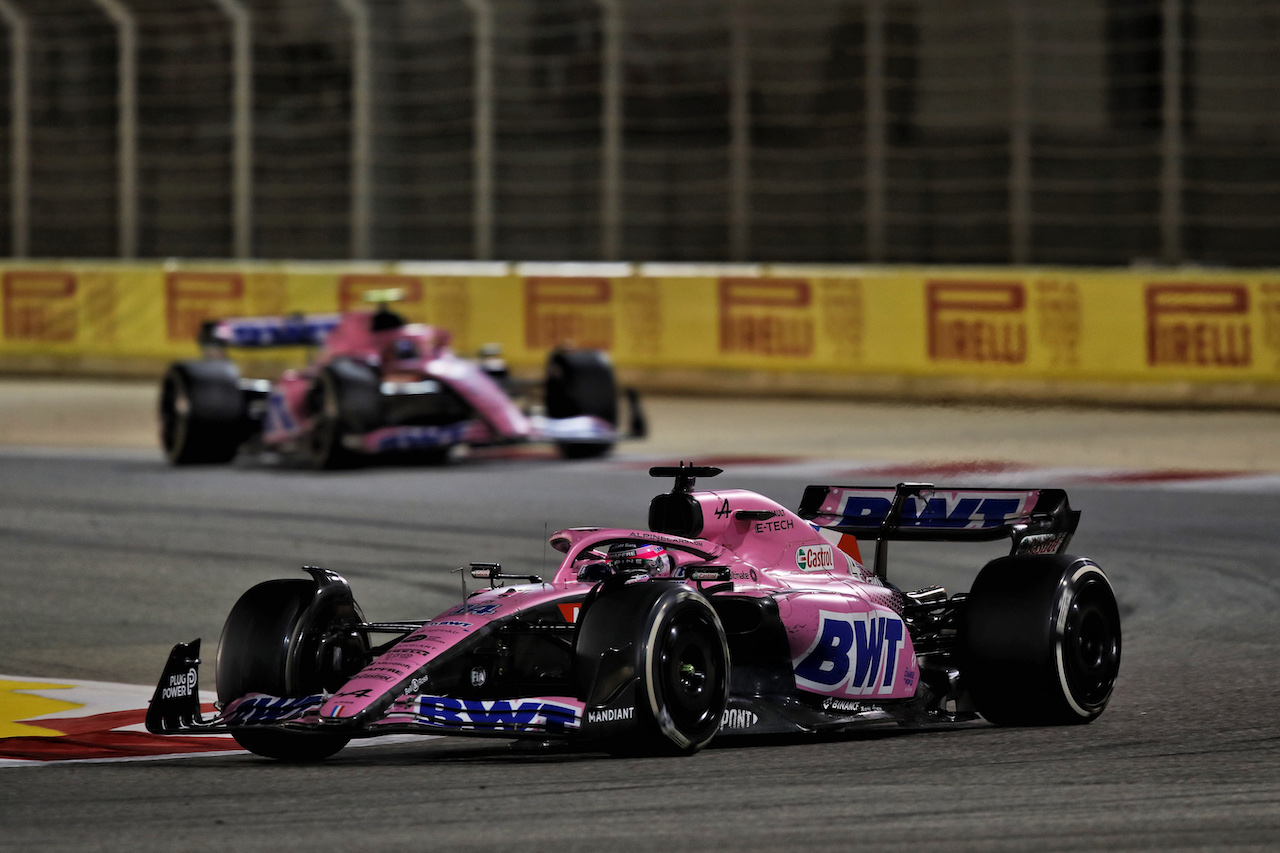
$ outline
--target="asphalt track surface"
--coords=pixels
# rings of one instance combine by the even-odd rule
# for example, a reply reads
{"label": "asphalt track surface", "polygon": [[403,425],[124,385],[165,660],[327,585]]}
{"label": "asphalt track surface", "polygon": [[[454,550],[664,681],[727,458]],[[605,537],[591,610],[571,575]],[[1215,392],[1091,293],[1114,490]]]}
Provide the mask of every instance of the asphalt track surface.
{"label": "asphalt track surface", "polygon": [[[867,733],[823,740],[727,741],[688,759],[613,759],[594,754],[513,749],[507,741],[433,739],[347,750],[320,766],[284,766],[246,755],[0,769],[0,849],[467,850],[1084,850],[1277,849],[1280,845],[1280,569],[1280,486],[1162,485],[1120,486],[1067,485],[1084,518],[1071,550],[1095,558],[1114,580],[1124,619],[1124,660],[1112,704],[1096,723],[1069,728],[1003,729],[980,724],[944,731]],[[627,449],[621,462],[566,464],[544,458],[466,460],[444,468],[377,468],[328,474],[244,460],[227,469],[172,470],[151,450],[0,448],[0,673],[154,684],[172,643],[203,636],[209,661],[225,615],[243,589],[268,578],[298,576],[302,564],[321,564],[345,574],[369,618],[425,618],[460,600],[456,567],[470,560],[496,560],[519,572],[543,568],[545,531],[584,524],[642,525],[649,497],[666,486],[643,475],[640,457],[668,452],[655,418],[655,444]],[[906,588],[937,582],[960,592],[998,546],[894,547],[890,577]],[[722,475],[716,485],[758,489],[794,507],[808,478],[758,465]],[[751,419],[727,425],[726,451],[750,444]],[[757,422],[778,419],[786,403],[767,403]],[[937,444],[919,446],[920,458],[934,458]]]}

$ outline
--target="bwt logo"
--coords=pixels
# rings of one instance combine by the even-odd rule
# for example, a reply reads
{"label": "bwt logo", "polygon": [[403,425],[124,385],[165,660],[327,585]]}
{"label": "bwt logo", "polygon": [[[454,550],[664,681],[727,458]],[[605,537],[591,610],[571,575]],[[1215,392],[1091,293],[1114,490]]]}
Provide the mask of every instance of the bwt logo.
{"label": "bwt logo", "polygon": [[241,275],[232,273],[211,273],[173,272],[166,275],[165,304],[167,339],[173,341],[189,341],[197,336],[203,322],[243,312],[243,301],[245,293],[244,281]]}
{"label": "bwt logo", "polygon": [[1018,283],[946,282],[929,282],[926,292],[929,358],[933,361],[957,361],[975,363],[1024,364],[1027,359],[1026,295],[1023,285]]}
{"label": "bwt logo", "polygon": [[834,568],[834,551],[831,545],[811,545],[798,548],[796,554],[796,564],[801,571],[826,571]]}
{"label": "bwt logo", "polygon": [[[1025,512],[1025,496],[1013,493],[996,496],[982,497],[955,495],[930,497],[926,500],[913,496],[905,501],[900,518],[900,526],[920,526],[962,529],[982,529],[1002,526]],[[863,526],[882,520],[887,516],[892,504],[891,499],[885,497],[851,494],[846,497],[840,511],[845,523]]]}
{"label": "bwt logo", "polygon": [[419,722],[428,725],[462,729],[482,729],[563,731],[567,728],[578,728],[581,721],[579,708],[542,699],[524,699],[483,701],[444,697],[420,696],[417,700],[416,715]]}
{"label": "bwt logo", "polygon": [[233,725],[281,722],[299,718],[308,712],[320,707],[324,697],[318,695],[295,698],[282,698],[263,695],[252,695],[241,701],[226,717],[226,722]]}
{"label": "bwt logo", "polygon": [[338,289],[339,310],[343,312],[372,309],[374,305],[366,301],[365,294],[371,291],[388,290],[399,290],[399,296],[390,307],[418,306],[423,300],[423,286],[421,280],[412,276],[388,275],[346,275],[340,279]]}
{"label": "bwt logo", "polygon": [[797,685],[824,693],[842,692],[849,695],[889,694],[893,691],[897,659],[905,637],[903,622],[896,616],[886,611],[846,614],[820,611],[821,623],[817,638],[808,651],[793,663]]}
{"label": "bwt logo", "polygon": [[719,341],[721,353],[738,353],[767,356],[810,357],[814,350],[814,324],[812,316],[812,295],[810,282],[800,279],[723,278],[719,287],[720,317]]}
{"label": "bwt logo", "polygon": [[1252,365],[1252,331],[1249,319],[1249,293],[1244,285],[1167,284],[1148,286],[1146,293],[1148,365],[1154,367],[1247,367]]}
{"label": "bwt logo", "polygon": [[573,278],[529,277],[525,282],[526,318],[526,345],[534,349],[570,345],[580,348],[613,349],[614,328],[612,282],[604,278]]}
{"label": "bwt logo", "polygon": [[64,272],[7,272],[3,279],[4,337],[9,340],[38,341],[56,343],[76,341],[78,329],[77,281],[73,275]]}

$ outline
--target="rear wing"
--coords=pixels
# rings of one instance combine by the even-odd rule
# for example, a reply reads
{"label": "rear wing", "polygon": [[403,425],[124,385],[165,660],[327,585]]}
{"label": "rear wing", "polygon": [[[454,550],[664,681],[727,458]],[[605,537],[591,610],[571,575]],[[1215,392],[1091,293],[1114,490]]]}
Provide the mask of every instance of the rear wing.
{"label": "rear wing", "polygon": [[797,514],[814,525],[877,542],[875,572],[884,578],[887,549],[883,543],[893,540],[932,541],[991,541],[1007,537],[1012,540],[1011,554],[1054,554],[1065,550],[1078,525],[1080,512],[1070,508],[1066,492],[1060,489],[1015,490],[970,488],[941,489],[925,483],[900,483],[894,487],[829,486],[813,485],[806,488]]}
{"label": "rear wing", "polygon": [[320,346],[325,338],[341,321],[341,314],[317,314],[313,315],[293,314],[293,315],[231,318],[205,321],[201,327],[197,341],[202,347],[229,347],[264,348],[294,346]]}

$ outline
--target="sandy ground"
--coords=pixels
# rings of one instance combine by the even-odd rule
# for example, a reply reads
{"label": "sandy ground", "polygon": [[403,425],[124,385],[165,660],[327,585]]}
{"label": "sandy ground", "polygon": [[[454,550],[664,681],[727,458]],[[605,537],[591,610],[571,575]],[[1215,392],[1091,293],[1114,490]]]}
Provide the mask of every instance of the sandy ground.
{"label": "sandy ground", "polygon": [[[695,456],[700,455],[801,456],[895,462],[937,462],[991,460],[1031,465],[1213,470],[1280,471],[1280,412],[1156,410],[1064,407],[940,406],[831,400],[654,397],[644,399],[652,437],[619,448],[624,456]],[[11,446],[157,448],[155,417],[157,389],[155,383],[96,380],[41,380],[0,378],[0,444]]]}

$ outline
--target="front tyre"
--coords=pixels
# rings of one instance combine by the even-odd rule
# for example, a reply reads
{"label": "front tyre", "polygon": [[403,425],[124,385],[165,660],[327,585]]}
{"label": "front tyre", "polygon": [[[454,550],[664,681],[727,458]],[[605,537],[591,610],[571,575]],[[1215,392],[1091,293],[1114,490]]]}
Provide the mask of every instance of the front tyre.
{"label": "front tyre", "polygon": [[628,733],[612,738],[605,746],[611,753],[627,755],[691,755],[706,746],[717,732],[729,699],[729,654],[726,636],[718,616],[705,597],[684,585],[650,581],[602,593],[583,610],[576,649],[579,673],[586,677],[584,696],[602,698],[615,691],[625,677],[634,677],[635,725]]}
{"label": "front tyre", "polygon": [[728,699],[728,649],[724,632],[717,616],[704,597],[682,589],[680,595],[662,604],[650,614],[648,639],[643,654],[640,697],[648,701],[649,740],[656,749],[665,749],[667,744],[677,753],[690,754],[706,746],[718,730]]}
{"label": "front tyre", "polygon": [[349,360],[335,360],[322,371],[310,391],[306,402],[312,419],[306,448],[313,468],[329,470],[356,467],[363,459],[363,455],[347,447],[347,436],[360,436],[381,426],[383,418],[378,376],[371,367]]}
{"label": "front tyre", "polygon": [[[314,695],[324,690],[335,691],[362,665],[368,648],[366,637],[356,628],[362,620],[354,601],[347,598],[320,600],[312,580],[272,580],[251,588],[236,602],[224,626],[217,653],[216,676],[218,700],[223,705],[251,692],[293,698]],[[341,750],[351,738],[342,734],[299,733],[269,729],[240,728],[232,735],[246,750],[265,757],[292,762],[320,761]]]}
{"label": "front tyre", "polygon": [[977,711],[997,725],[1047,725],[1087,723],[1098,717],[1108,704],[1118,674],[1121,652],[1121,631],[1119,611],[1112,585],[1099,567],[1088,559],[1063,555],[1006,557],[989,563],[978,576],[968,597],[959,637],[964,677]]}

